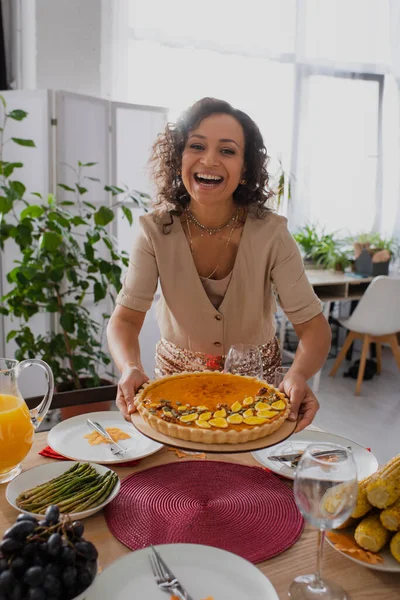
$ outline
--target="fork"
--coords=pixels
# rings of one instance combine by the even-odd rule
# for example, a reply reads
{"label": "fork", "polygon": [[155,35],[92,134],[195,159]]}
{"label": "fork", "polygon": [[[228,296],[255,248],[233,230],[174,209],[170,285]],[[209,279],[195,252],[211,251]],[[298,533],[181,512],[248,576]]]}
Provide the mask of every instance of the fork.
{"label": "fork", "polygon": [[166,593],[171,594],[171,592],[176,595],[182,600],[193,600],[180,583],[179,581],[166,564],[153,546],[150,546],[153,553],[149,555],[149,559],[154,578],[159,588]]}

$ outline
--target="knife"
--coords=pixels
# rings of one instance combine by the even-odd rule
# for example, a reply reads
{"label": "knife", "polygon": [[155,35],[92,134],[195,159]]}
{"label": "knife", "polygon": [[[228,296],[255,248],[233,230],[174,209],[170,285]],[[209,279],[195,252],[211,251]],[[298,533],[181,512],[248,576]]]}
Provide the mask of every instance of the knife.
{"label": "knife", "polygon": [[[293,462],[299,460],[304,452],[299,452],[297,453],[283,455],[269,456],[268,457],[269,460],[273,460],[287,462]],[[340,456],[344,454],[344,450],[324,450],[326,451],[321,451],[313,453],[313,457],[319,458],[333,456]]]}
{"label": "knife", "polygon": [[92,429],[98,432],[104,437],[111,442],[109,446],[111,450],[115,453],[125,453],[126,451],[124,448],[114,441],[110,435],[98,422],[94,422],[87,418],[87,425]]}

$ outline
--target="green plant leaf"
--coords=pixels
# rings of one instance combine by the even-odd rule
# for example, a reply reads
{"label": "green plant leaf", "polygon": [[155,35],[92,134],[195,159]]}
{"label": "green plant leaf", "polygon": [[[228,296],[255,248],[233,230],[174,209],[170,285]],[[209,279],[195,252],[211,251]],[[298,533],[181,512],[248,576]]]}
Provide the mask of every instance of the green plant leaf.
{"label": "green plant leaf", "polygon": [[41,199],[42,199],[42,195],[41,194],[37,192],[33,192],[32,195],[39,197]]}
{"label": "green plant leaf", "polygon": [[13,205],[13,201],[10,198],[6,197],[0,197],[0,213],[6,214],[7,213],[11,210]]}
{"label": "green plant leaf", "polygon": [[78,165],[82,167],[89,167],[94,166],[98,163],[94,162],[82,163],[79,161],[78,160]]}
{"label": "green plant leaf", "polygon": [[26,189],[25,185],[18,181],[9,181],[9,186],[13,191],[18,198],[22,198],[26,190]]}
{"label": "green plant leaf", "polygon": [[56,222],[60,225],[65,228],[69,228],[69,220],[62,215],[56,212],[51,212],[49,216],[49,220]]}
{"label": "green plant leaf", "polygon": [[116,186],[104,186],[104,190],[112,193],[113,196],[120,194],[120,193],[124,193],[125,190]]}
{"label": "green plant leaf", "polygon": [[76,216],[71,219],[71,222],[74,226],[85,225],[87,224],[85,220],[78,216]]}
{"label": "green plant leaf", "polygon": [[4,96],[0,95],[0,100],[4,108],[6,108],[7,105],[5,100]]}
{"label": "green plant leaf", "polygon": [[83,201],[83,205],[87,206],[89,209],[90,207],[90,209],[95,211],[96,210],[96,206],[86,201]]}
{"label": "green plant leaf", "polygon": [[7,178],[11,176],[14,170],[14,169],[23,167],[23,163],[17,162],[19,163],[3,163],[3,165],[2,170],[5,178]]}
{"label": "green plant leaf", "polygon": [[75,321],[74,316],[70,313],[66,313],[60,316],[60,323],[64,330],[68,333],[73,333],[75,328]]}
{"label": "green plant leaf", "polygon": [[9,332],[6,338],[7,343],[8,342],[12,340],[18,333],[18,331],[17,330],[13,330]]}
{"label": "green plant leaf", "polygon": [[127,207],[126,206],[122,206],[121,208],[130,225],[132,225],[133,221],[132,211]]}
{"label": "green plant leaf", "polygon": [[100,182],[100,179],[98,178],[86,176],[85,179],[86,179],[96,182]]}
{"label": "green plant leaf", "polygon": [[110,208],[103,206],[95,213],[94,218],[96,225],[103,226],[104,226],[111,222],[114,218],[114,213]]}
{"label": "green plant leaf", "polygon": [[17,121],[21,121],[27,117],[28,115],[29,114],[25,111],[20,109],[16,109],[14,110],[13,110],[7,115],[8,117]]}
{"label": "green plant leaf", "polygon": [[84,187],[79,185],[80,184],[74,184],[76,185],[76,189],[77,189],[80,195],[84,195],[88,191],[87,188]]}
{"label": "green plant leaf", "polygon": [[43,207],[38,205],[30,205],[22,211],[20,215],[21,219],[28,218],[38,218],[42,216],[44,212],[45,212]]}
{"label": "green plant leaf", "polygon": [[58,204],[61,206],[71,206],[75,205],[75,202],[71,201],[63,201]]}
{"label": "green plant leaf", "polygon": [[59,183],[58,182],[57,186],[65,190],[66,191],[75,192],[74,188],[71,187],[65,184]]}
{"label": "green plant leaf", "polygon": [[47,232],[43,233],[40,239],[39,246],[42,249],[52,252],[58,249],[62,242],[62,236],[54,232],[50,231],[45,231]]}
{"label": "green plant leaf", "polygon": [[30,147],[36,147],[34,141],[29,139],[26,139],[16,138],[13,137],[11,138],[13,142],[21,146]]}
{"label": "green plant leaf", "polygon": [[95,302],[98,302],[106,297],[106,290],[105,286],[104,286],[98,282],[97,281],[94,285],[94,298]]}

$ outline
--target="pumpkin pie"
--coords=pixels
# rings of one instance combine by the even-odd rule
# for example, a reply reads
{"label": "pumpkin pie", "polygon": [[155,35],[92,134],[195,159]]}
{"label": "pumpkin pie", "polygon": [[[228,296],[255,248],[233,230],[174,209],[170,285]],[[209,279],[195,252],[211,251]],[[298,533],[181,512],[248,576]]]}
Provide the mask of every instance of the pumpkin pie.
{"label": "pumpkin pie", "polygon": [[235,444],[256,440],[277,431],[288,417],[290,410],[289,398],[275,388],[256,378],[210,371],[190,373],[185,372],[145,383],[142,390],[135,398],[135,404],[142,418],[154,429],[163,434],[188,441],[212,444],[226,443]]}

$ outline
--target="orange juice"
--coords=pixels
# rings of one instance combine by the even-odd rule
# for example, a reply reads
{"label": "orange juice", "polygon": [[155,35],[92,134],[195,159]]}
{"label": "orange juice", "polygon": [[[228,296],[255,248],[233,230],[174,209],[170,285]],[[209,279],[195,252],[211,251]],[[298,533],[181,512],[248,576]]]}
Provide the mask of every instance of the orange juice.
{"label": "orange juice", "polygon": [[33,441],[34,428],[30,416],[29,410],[22,398],[9,394],[0,394],[0,475],[10,470],[18,465],[27,455],[32,445]]}

